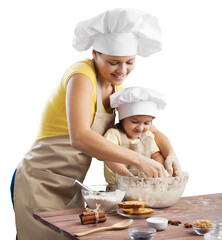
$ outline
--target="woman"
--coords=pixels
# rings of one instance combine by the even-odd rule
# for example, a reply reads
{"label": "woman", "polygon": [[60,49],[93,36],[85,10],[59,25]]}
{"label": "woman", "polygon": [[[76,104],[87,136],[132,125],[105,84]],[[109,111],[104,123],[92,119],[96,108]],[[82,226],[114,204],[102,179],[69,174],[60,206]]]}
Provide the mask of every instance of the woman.
{"label": "woman", "polygon": [[[109,105],[109,96],[116,90],[120,89],[123,82],[134,68],[136,55],[147,56],[160,50],[160,32],[156,18],[146,13],[128,9],[113,9],[86,21],[80,22],[75,31],[73,45],[79,52],[93,46],[93,60],[88,59],[72,65],[65,73],[57,89],[49,100],[44,113],[38,137],[18,167],[15,179],[14,202],[18,240],[45,240],[66,239],[32,218],[32,212],[56,209],[62,209],[83,206],[83,202],[79,189],[73,185],[73,179],[83,181],[91,162],[91,157],[137,166],[149,177],[165,177],[166,173],[162,165],[133,151],[111,143],[102,136],[108,125],[114,118]],[[180,171],[180,167],[170,144],[166,137],[153,126],[152,129],[159,147],[167,161],[166,168],[174,170],[174,174]]]}

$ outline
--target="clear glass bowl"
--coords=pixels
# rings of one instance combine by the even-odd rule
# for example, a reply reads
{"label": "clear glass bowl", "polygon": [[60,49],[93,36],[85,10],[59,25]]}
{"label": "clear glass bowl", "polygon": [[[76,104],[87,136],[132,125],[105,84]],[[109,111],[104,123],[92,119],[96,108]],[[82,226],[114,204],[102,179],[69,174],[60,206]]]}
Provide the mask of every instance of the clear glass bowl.
{"label": "clear glass bowl", "polygon": [[203,235],[211,231],[212,227],[198,227],[194,225],[193,228],[195,232],[199,235]]}
{"label": "clear glass bowl", "polygon": [[[143,178],[138,176],[134,176],[130,177],[126,176],[116,175],[116,179],[118,187],[118,189],[125,191],[125,200],[136,200],[145,201],[148,207],[155,208],[162,208],[170,206],[177,202],[182,195],[184,191],[189,177],[188,173],[184,172],[180,176],[176,177],[160,178]],[[133,175],[133,170],[131,170],[131,171]]]}
{"label": "clear glass bowl", "polygon": [[106,191],[106,186],[108,185],[91,185],[93,186],[88,186],[93,192],[88,191],[83,189],[81,190],[82,192],[83,197],[86,203],[88,208],[95,209],[96,209],[98,203],[100,205],[99,209],[104,210],[102,211],[109,212],[116,211],[118,208],[118,203],[122,201],[125,195],[125,191],[117,189],[116,191]]}
{"label": "clear glass bowl", "polygon": [[153,239],[156,233],[156,229],[149,227],[133,227],[128,230],[128,233],[131,239],[134,240],[149,240]]}
{"label": "clear glass bowl", "polygon": [[212,230],[204,235],[204,239],[207,240],[222,240],[222,220],[219,220],[212,222]]}

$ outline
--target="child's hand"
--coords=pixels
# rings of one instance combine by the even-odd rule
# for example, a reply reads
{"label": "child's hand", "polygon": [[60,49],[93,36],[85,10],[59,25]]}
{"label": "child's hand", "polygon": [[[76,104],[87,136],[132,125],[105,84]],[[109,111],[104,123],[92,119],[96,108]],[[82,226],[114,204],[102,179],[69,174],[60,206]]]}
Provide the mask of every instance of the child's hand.
{"label": "child's hand", "polygon": [[181,175],[182,171],[177,157],[173,152],[173,154],[169,154],[166,159],[164,164],[167,171],[170,175],[171,176],[177,176]]}

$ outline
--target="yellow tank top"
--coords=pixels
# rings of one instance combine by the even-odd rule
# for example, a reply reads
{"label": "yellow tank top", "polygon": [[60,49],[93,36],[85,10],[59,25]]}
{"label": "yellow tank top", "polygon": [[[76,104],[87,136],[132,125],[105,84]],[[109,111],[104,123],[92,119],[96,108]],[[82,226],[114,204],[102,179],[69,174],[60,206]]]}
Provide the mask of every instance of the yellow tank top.
{"label": "yellow tank top", "polygon": [[[93,61],[89,59],[84,59],[84,60],[76,63],[70,66],[64,74],[62,78],[57,87],[49,99],[43,112],[39,130],[36,141],[45,138],[54,136],[63,135],[69,134],[66,113],[66,88],[68,81],[73,74],[77,73],[81,73],[86,75],[92,82],[93,86],[93,90],[91,98],[91,126],[93,122],[96,109],[96,73],[94,68]],[[116,91],[124,87],[122,86],[116,86]],[[103,111],[106,112],[105,108],[103,106]]]}

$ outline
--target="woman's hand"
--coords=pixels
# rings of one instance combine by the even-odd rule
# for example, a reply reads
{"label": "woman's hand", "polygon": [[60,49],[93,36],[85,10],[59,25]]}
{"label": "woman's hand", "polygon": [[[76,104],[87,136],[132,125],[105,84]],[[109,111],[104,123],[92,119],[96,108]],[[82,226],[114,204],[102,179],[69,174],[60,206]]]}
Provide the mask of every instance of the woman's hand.
{"label": "woman's hand", "polygon": [[182,174],[182,171],[180,166],[179,161],[177,157],[174,153],[172,153],[168,155],[165,161],[165,164],[164,164],[167,171],[170,175],[171,176],[178,176]]}
{"label": "woman's hand", "polygon": [[156,161],[152,159],[148,158],[144,156],[142,156],[141,162],[139,166],[137,167],[144,173],[145,173],[147,177],[156,178],[163,178],[167,177],[167,174],[163,166],[163,165]]}
{"label": "woman's hand", "polygon": [[123,176],[133,176],[131,172],[130,174],[130,172],[125,165],[120,163],[108,161],[104,161],[104,162],[109,169],[113,171],[113,172]]}

